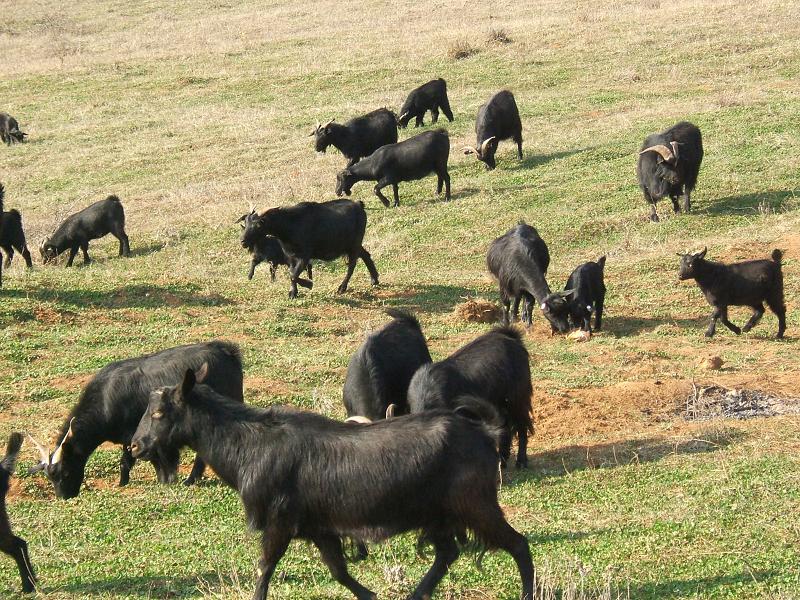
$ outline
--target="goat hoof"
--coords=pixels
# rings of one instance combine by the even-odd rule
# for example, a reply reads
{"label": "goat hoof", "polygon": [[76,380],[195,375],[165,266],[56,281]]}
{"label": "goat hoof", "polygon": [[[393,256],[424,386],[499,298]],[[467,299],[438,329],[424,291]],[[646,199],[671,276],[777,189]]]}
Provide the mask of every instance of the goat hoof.
{"label": "goat hoof", "polygon": [[183,485],[188,487],[194,485],[196,482],[196,478],[190,476],[183,481]]}
{"label": "goat hoof", "polygon": [[517,460],[516,463],[516,468],[519,469],[528,468],[528,463],[527,458],[523,460]]}
{"label": "goat hoof", "polygon": [[347,290],[347,286],[345,285],[340,285],[337,289],[337,293],[342,294],[346,292]]}
{"label": "goat hoof", "polygon": [[706,338],[712,338],[714,336],[714,332],[708,332],[708,331],[704,334]]}

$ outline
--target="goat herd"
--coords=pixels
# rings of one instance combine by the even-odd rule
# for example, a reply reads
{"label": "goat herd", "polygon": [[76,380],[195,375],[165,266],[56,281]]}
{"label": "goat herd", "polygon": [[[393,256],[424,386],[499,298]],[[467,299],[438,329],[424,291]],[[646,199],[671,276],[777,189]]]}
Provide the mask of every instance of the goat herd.
{"label": "goat herd", "polygon": [[[241,496],[250,527],[262,532],[262,560],[254,600],[264,600],[276,565],[294,537],[312,541],[335,579],[361,600],[377,597],[348,574],[342,540],[357,540],[360,556],[367,555],[366,543],[413,530],[436,549],[434,563],[410,597],[426,600],[457,557],[470,532],[487,549],[505,549],[516,562],[522,581],[521,599],[533,600],[534,570],[527,540],[507,523],[497,499],[498,462],[505,468],[515,432],[518,440],[517,468],[527,467],[527,437],[532,431],[530,358],[517,330],[506,325],[493,328],[443,360],[433,363],[418,320],[407,312],[389,311],[392,321],[366,338],[349,363],[342,397],[348,417],[344,423],[288,407],[260,408],[244,404],[242,359],[238,347],[219,341],[189,345],[106,365],[89,382],[61,428],[54,451],[29,437],[41,455],[33,471],[45,472],[60,499],[78,496],[89,457],[103,441],[123,445],[119,485],[126,485],[136,459],[150,460],[161,483],[175,482],[181,447],[191,447],[197,454],[187,485],[202,477],[206,463]],[[340,125],[331,120],[313,130],[317,152],[336,146],[349,161],[336,178],[336,193],[349,195],[356,181],[375,181],[374,194],[388,207],[382,188],[392,185],[394,205],[399,205],[398,183],[437,174],[437,191],[450,199],[449,138],[445,130],[428,131],[399,142],[397,131],[414,119],[418,128],[429,110],[435,124],[440,110],[453,121],[445,80],[437,79],[412,90],[398,116],[383,108]],[[364,262],[376,286],[379,272],[363,243],[368,218],[362,202],[307,202],[242,215],[241,245],[251,253],[250,278],[259,262],[269,262],[272,280],[279,265],[287,265],[291,282],[290,299],[313,285],[312,262],[347,257],[347,272],[337,291],[345,292],[358,259]],[[563,291],[552,292],[545,277],[550,261],[548,246],[533,227],[522,222],[492,242],[487,253],[487,268],[497,278],[507,323],[519,316],[529,326],[537,306],[555,331],[565,333],[573,326],[587,332],[602,328],[605,256],[574,269]],[[707,260],[705,251],[681,255],[680,279],[694,278],[714,310],[706,336],[713,336],[718,318],[736,334],[751,329],[764,314],[764,301],[779,318],[778,338],[786,329],[780,250],[773,251],[771,259],[726,265]],[[636,176],[656,222],[655,202],[669,196],[676,211],[689,211],[703,153],[700,130],[684,121],[645,140],[638,157]],[[68,217],[39,247],[43,264],[69,250],[68,267],[80,249],[88,263],[88,242],[111,233],[120,241],[119,255],[130,254],[122,203],[114,195]],[[513,139],[522,158],[522,125],[513,93],[501,90],[478,110],[475,146],[464,149],[493,170],[499,141]],[[12,534],[5,508],[5,495],[23,437],[12,433],[0,470],[0,549],[16,558],[25,591],[33,591],[36,581],[24,540]],[[18,210],[2,212],[3,188],[0,184],[0,243],[9,265],[15,249],[32,265]],[[26,139],[14,118],[0,112],[0,137],[8,144]],[[728,305],[750,306],[754,313],[742,331],[727,319]]]}

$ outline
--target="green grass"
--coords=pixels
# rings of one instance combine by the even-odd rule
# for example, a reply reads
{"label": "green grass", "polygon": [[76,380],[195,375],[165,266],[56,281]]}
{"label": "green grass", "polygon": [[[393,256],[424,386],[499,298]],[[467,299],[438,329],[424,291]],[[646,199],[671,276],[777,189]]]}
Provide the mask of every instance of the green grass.
{"label": "green grass", "polygon": [[[224,337],[243,346],[247,400],[256,404],[289,403],[339,418],[346,363],[366,332],[383,324],[385,307],[406,307],[418,313],[435,358],[443,357],[488,328],[455,319],[452,308],[466,297],[497,298],[484,264],[487,244],[522,218],[537,227],[554,257],[547,279],[559,289],[577,263],[608,254],[605,330],[585,345],[549,335],[539,316],[525,338],[532,358],[538,433],[531,446],[531,471],[509,474],[500,495],[513,525],[527,535],[543,578],[567,597],[581,576],[593,593],[607,584],[630,598],[787,598],[800,596],[797,512],[800,496],[797,419],[785,418],[710,427],[686,424],[679,413],[688,381],[754,386],[797,398],[798,355],[800,107],[797,96],[797,11],[788,3],[770,0],[743,9],[732,1],[504,2],[422,7],[406,2],[258,3],[191,2],[73,3],[68,14],[50,1],[9,5],[0,28],[1,110],[14,114],[32,141],[0,150],[0,180],[6,185],[6,206],[20,208],[31,247],[74,210],[114,192],[124,201],[134,257],[118,260],[114,239],[91,243],[92,266],[11,267],[0,292],[0,438],[17,429],[51,438],[89,375],[111,361],[184,343]],[[56,502],[46,481],[23,473],[32,460],[28,446],[9,507],[15,529],[29,541],[45,598],[250,598],[257,559],[257,536],[247,533],[237,496],[213,479],[194,489],[156,486],[150,467],[137,466],[130,488],[116,489],[118,449],[101,449],[90,460],[87,489],[73,502]],[[366,245],[377,263],[383,285],[373,290],[360,264],[345,296],[334,294],[345,268],[341,262],[315,266],[315,289],[290,302],[285,274],[271,286],[262,268],[250,283],[234,220],[254,203],[258,208],[333,197],[334,175],[345,163],[336,151],[316,157],[307,134],[317,121],[344,120],[382,105],[397,110],[408,90],[438,75],[446,78],[456,121],[439,123],[450,131],[453,202],[436,199],[432,179],[400,185],[401,208],[386,211],[363,182],[353,190],[369,211]],[[735,260],[768,256],[773,247],[784,248],[789,331],[785,342],[771,340],[778,324],[770,313],[752,333],[736,338],[722,328],[712,341],[702,337],[710,311],[694,283],[676,283],[677,251],[704,246],[712,258]],[[706,153],[691,215],[671,216],[669,203],[660,203],[661,224],[650,224],[632,169],[643,137],[683,118],[701,126]],[[504,86],[514,91],[523,117],[525,157],[519,162],[509,144],[500,144],[498,169],[489,173],[459,149],[474,142],[474,114],[489,95]],[[374,547],[371,557],[352,570],[382,597],[405,597],[432,560],[417,558],[411,535]],[[438,589],[441,598],[513,598],[519,584],[509,556],[489,555],[482,571],[464,556]],[[310,548],[296,542],[282,562],[273,598],[347,598]],[[11,560],[0,560],[0,597],[12,597],[19,585]],[[462,60],[450,60],[449,49],[466,40],[480,52]],[[724,358],[723,372],[707,373],[697,362],[714,354]],[[484,43],[493,28],[507,31],[511,44]],[[333,26],[343,14],[356,17],[342,31]],[[743,323],[748,311],[733,309],[733,321]],[[652,24],[670,20],[667,32]]]}

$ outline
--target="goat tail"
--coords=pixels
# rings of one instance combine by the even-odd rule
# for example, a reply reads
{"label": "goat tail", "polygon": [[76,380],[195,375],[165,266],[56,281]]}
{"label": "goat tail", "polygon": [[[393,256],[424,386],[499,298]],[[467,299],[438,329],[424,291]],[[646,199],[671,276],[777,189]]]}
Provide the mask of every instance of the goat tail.
{"label": "goat tail", "polygon": [[606,261],[606,257],[607,256],[603,255],[596,261],[599,266],[603,271],[605,266]]}
{"label": "goat tail", "polygon": [[17,458],[23,442],[23,437],[21,433],[15,432],[9,438],[7,445],[6,454],[0,463],[0,467],[8,473],[12,473],[14,470]]}
{"label": "goat tail", "polygon": [[2,220],[3,204],[4,197],[5,195],[5,191],[4,187],[2,183],[0,183],[0,221]]}
{"label": "goat tail", "polygon": [[777,248],[772,251],[771,256],[772,260],[779,265],[781,265],[782,257],[783,257],[783,253],[779,248],[778,250]]}

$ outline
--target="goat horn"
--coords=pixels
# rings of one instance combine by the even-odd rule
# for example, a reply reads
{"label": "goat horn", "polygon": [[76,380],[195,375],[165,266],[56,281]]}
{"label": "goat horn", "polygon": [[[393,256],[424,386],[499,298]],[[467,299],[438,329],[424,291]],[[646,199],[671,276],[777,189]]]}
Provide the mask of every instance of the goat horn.
{"label": "goat horn", "polygon": [[407,111],[401,115],[398,119],[398,121],[400,121],[406,117],[409,113],[409,111]]}
{"label": "goat horn", "polygon": [[62,457],[64,443],[68,441],[73,435],[73,431],[72,427],[75,419],[75,416],[70,420],[68,430],[61,442],[53,454],[51,462],[54,465],[60,462]]}
{"label": "goat horn", "polygon": [[38,452],[40,456],[40,462],[44,465],[48,465],[50,461],[49,450],[45,446],[40,443],[28,433],[25,433]]}
{"label": "goat horn", "polygon": [[397,406],[393,403],[388,406],[386,410],[386,415],[385,415],[387,419],[396,417],[395,416],[395,414]]}
{"label": "goat horn", "polygon": [[679,143],[675,141],[671,141],[670,144],[672,148],[673,154],[676,161],[678,158],[678,147]]}
{"label": "goat horn", "polygon": [[485,152],[487,146],[492,140],[496,139],[496,136],[492,136],[482,142],[480,148],[480,153],[482,156]]}
{"label": "goat horn", "polygon": [[670,162],[674,161],[676,157],[672,150],[665,145],[659,144],[647,148],[639,152],[640,156],[641,155],[651,151],[658,153],[665,161]]}
{"label": "goat horn", "polygon": [[373,423],[371,420],[365,417],[361,416],[352,416],[345,420],[345,423],[369,424]]}
{"label": "goat horn", "polygon": [[334,118],[330,120],[320,127],[323,129],[327,127],[336,120]]}

